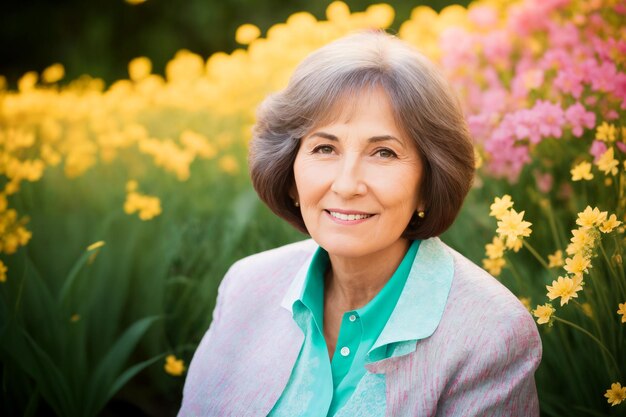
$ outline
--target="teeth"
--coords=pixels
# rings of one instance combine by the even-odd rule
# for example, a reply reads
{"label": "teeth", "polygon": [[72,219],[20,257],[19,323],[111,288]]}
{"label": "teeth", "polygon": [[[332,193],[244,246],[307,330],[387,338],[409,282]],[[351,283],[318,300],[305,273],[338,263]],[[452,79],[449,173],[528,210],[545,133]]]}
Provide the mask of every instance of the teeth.
{"label": "teeth", "polygon": [[370,217],[372,216],[367,214],[366,215],[356,214],[345,214],[331,211],[330,213],[333,217],[346,221],[351,221],[363,219]]}

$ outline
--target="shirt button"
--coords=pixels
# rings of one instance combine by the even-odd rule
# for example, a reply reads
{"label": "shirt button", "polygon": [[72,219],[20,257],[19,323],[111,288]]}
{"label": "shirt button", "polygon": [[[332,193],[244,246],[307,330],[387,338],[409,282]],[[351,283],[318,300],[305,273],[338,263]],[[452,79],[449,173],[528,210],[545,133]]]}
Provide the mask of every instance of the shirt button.
{"label": "shirt button", "polygon": [[349,321],[352,322],[356,321],[356,317],[357,319],[356,315],[353,314],[349,316]]}
{"label": "shirt button", "polygon": [[341,355],[345,357],[349,355],[350,353],[350,349],[347,347],[342,347],[340,351]]}

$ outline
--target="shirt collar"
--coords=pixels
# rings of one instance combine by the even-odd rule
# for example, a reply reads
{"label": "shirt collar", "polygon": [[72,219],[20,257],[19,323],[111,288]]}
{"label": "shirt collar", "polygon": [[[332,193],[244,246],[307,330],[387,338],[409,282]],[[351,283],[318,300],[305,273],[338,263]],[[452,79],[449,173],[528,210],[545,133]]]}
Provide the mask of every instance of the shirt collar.
{"label": "shirt collar", "polygon": [[[453,278],[454,268],[452,255],[447,251],[439,238],[435,237],[422,241],[409,273],[406,283],[398,301],[386,325],[371,350],[395,342],[420,340],[433,334],[441,320]],[[281,306],[293,314],[293,303],[301,297],[306,280],[308,270],[319,248],[300,268],[281,302]]]}

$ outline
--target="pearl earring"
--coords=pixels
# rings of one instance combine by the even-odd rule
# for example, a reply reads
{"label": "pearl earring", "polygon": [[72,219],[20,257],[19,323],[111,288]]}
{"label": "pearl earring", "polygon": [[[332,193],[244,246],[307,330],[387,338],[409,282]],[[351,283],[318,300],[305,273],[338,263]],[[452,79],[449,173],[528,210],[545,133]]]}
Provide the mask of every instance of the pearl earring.
{"label": "pearl earring", "polygon": [[423,219],[425,216],[425,212],[423,211],[418,211],[417,213],[418,217]]}
{"label": "pearl earring", "polygon": [[295,207],[299,207],[300,205],[301,204],[297,201],[294,201],[294,203]]}

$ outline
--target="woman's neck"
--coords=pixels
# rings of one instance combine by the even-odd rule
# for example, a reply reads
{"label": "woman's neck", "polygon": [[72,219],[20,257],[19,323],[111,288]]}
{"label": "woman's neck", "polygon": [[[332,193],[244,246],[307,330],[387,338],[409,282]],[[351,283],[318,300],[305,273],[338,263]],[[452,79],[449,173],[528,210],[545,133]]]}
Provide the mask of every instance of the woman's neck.
{"label": "woman's neck", "polygon": [[363,307],[376,296],[395,272],[409,248],[411,242],[406,239],[400,239],[392,245],[379,252],[358,258],[348,258],[337,256],[329,253],[330,266],[325,276],[324,297],[326,303],[330,303],[344,311],[354,310]]}

